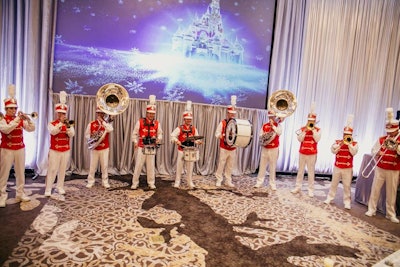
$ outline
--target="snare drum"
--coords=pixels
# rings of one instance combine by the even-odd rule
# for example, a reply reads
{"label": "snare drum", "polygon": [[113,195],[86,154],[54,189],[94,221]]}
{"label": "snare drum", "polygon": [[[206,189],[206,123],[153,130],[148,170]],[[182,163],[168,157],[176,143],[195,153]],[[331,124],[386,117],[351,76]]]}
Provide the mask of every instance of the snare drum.
{"label": "snare drum", "polygon": [[196,147],[185,147],[184,149],[183,147],[184,161],[192,162],[200,160],[199,159],[199,149]]}
{"label": "snare drum", "polygon": [[225,142],[230,146],[243,147],[247,147],[250,143],[252,139],[253,135],[252,125],[250,121],[248,120],[238,119],[234,119],[234,118],[229,120],[226,127],[225,136]]}
{"label": "snare drum", "polygon": [[144,145],[143,150],[143,154],[146,155],[155,155],[156,153],[156,146],[154,145]]}

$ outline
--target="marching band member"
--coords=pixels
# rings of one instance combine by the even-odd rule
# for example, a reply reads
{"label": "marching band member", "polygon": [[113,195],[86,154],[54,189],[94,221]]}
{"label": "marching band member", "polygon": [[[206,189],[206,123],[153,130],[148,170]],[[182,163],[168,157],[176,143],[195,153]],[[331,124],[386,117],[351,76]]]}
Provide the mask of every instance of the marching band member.
{"label": "marching band member", "polygon": [[69,158],[70,158],[70,140],[75,134],[74,126],[70,124],[66,117],[68,107],[66,104],[66,91],[60,91],[60,103],[55,105],[55,110],[57,119],[49,123],[48,128],[50,135],[50,147],[48,159],[49,161],[46,181],[45,196],[51,196],[52,187],[57,175],[57,190],[59,194],[65,194],[64,186],[65,174]]}
{"label": "marching band member", "polygon": [[215,137],[219,139],[220,154],[219,157],[218,167],[215,174],[217,180],[216,184],[217,188],[221,186],[223,179],[223,172],[225,168],[225,184],[229,187],[235,187],[233,183],[232,184],[232,179],[231,175],[233,164],[235,160],[236,154],[236,147],[226,144],[225,139],[225,132],[227,124],[229,120],[235,118],[236,114],[236,96],[231,96],[231,104],[227,108],[227,117],[219,123],[215,132]]}
{"label": "marching band member", "polygon": [[353,115],[348,115],[347,122],[343,132],[343,138],[340,140],[335,140],[331,147],[331,152],[335,154],[335,158],[334,169],[333,167],[331,186],[327,198],[323,203],[330,204],[335,197],[337,189],[340,179],[342,179],[343,189],[344,190],[343,199],[345,209],[351,209],[351,185],[353,173],[353,157],[357,154],[358,150],[358,143],[354,141],[352,137],[353,131],[352,127]]}
{"label": "marching band member", "polygon": [[88,182],[86,186],[87,188],[91,188],[95,183],[95,173],[97,169],[99,162],[102,176],[102,186],[107,189],[110,188],[109,182],[108,171],[109,149],[109,133],[114,130],[112,125],[109,120],[106,119],[106,115],[98,106],[96,109],[96,113],[97,119],[89,123],[86,129],[85,134],[86,139],[88,140],[90,152],[90,166],[89,173],[87,178]]}
{"label": "marching band member", "polygon": [[266,172],[267,164],[269,164],[269,183],[270,187],[274,192],[276,189],[276,169],[279,152],[279,137],[282,132],[282,128],[279,121],[275,121],[275,113],[269,110],[268,113],[269,121],[263,125],[260,131],[260,139],[267,135],[268,139],[263,145],[260,159],[259,170],[256,183],[254,187],[258,188],[262,186],[264,182]]}
{"label": "marching band member", "polygon": [[30,201],[30,198],[24,193],[25,175],[25,146],[23,138],[23,130],[30,132],[35,131],[35,123],[25,114],[17,111],[18,106],[15,97],[15,85],[12,84],[8,86],[9,98],[4,99],[5,111],[4,118],[0,122],[1,141],[0,148],[1,157],[0,174],[0,207],[5,207],[8,196],[7,191],[7,183],[11,167],[14,163],[14,168],[16,180],[16,199],[18,202],[23,201]]}
{"label": "marching band member", "polygon": [[374,145],[372,149],[372,154],[378,157],[368,205],[368,211],[364,214],[370,217],[376,215],[377,204],[383,184],[386,183],[386,218],[395,223],[399,223],[399,219],[396,216],[395,203],[396,205],[396,197],[399,180],[400,170],[400,146],[399,121],[394,119],[393,114],[393,108],[386,108],[387,115],[387,119],[385,128],[387,133],[387,136],[381,136]]}
{"label": "marching band member", "polygon": [[[161,143],[163,131],[162,130],[159,121],[155,119],[156,110],[155,99],[155,95],[149,95],[149,103],[146,107],[146,117],[138,120],[135,125],[132,136],[132,141],[134,144],[134,148],[137,152],[134,172],[132,180],[132,184],[131,189],[137,189],[139,182],[139,177],[144,164],[146,162],[147,177],[147,181],[148,185],[151,189],[155,189],[155,150],[157,146]],[[149,154],[145,154],[143,151],[145,145],[149,145],[153,147],[154,153]]]}
{"label": "marching band member", "polygon": [[[197,128],[194,126],[192,124],[193,115],[191,109],[191,101],[187,101],[187,105],[186,110],[183,114],[184,123],[175,129],[171,134],[171,141],[177,145],[178,150],[177,163],[176,175],[174,187],[179,189],[181,178],[184,162],[184,148],[189,147],[194,148],[195,144],[199,144],[203,143],[199,140],[191,139],[190,141],[189,138],[193,138],[195,136],[199,136]],[[194,161],[186,161],[186,167],[187,183],[190,189],[195,187],[195,186],[192,180],[194,164]]]}
{"label": "marching band member", "polygon": [[299,166],[296,179],[296,186],[291,192],[295,194],[301,192],[302,183],[304,176],[305,167],[307,166],[308,176],[308,196],[313,198],[314,194],[315,167],[317,156],[317,145],[321,137],[321,129],[315,126],[316,120],[316,115],[314,112],[314,107],[315,103],[313,103],[311,107],[311,111],[308,115],[308,121],[307,125],[301,128],[297,136],[298,141],[301,142],[299,152]]}

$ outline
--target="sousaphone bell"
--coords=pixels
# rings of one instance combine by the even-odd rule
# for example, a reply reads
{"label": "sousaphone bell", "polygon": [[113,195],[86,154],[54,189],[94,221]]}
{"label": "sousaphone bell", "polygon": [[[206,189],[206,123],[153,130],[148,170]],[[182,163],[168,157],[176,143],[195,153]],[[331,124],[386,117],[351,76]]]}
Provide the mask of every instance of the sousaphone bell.
{"label": "sousaphone bell", "polygon": [[112,116],[118,115],[124,112],[127,108],[129,104],[129,95],[126,89],[122,86],[118,84],[114,83],[109,83],[100,87],[100,88],[97,92],[96,96],[97,100],[97,106],[105,113]]}
{"label": "sousaphone bell", "polygon": [[[111,116],[119,115],[124,112],[127,108],[129,104],[129,95],[126,89],[122,86],[118,84],[114,83],[109,83],[100,87],[96,95],[97,107],[103,112],[109,116],[104,121],[110,122],[112,121]],[[87,141],[89,149],[95,149],[101,142],[104,138],[106,133],[105,131],[100,130],[93,133]]]}
{"label": "sousaphone bell", "polygon": [[[268,110],[272,111],[275,115],[281,122],[285,118],[289,116],[296,110],[297,106],[297,102],[296,98],[293,93],[287,90],[276,90],[271,96],[268,101]],[[265,133],[259,138],[260,145],[264,146],[267,145],[275,138],[276,134],[273,130]]]}
{"label": "sousaphone bell", "polygon": [[296,110],[297,106],[297,102],[296,98],[293,93],[287,90],[281,89],[283,90],[278,90],[273,93],[269,99],[268,104],[268,109],[274,112],[276,117],[281,118],[285,118],[289,116]]}

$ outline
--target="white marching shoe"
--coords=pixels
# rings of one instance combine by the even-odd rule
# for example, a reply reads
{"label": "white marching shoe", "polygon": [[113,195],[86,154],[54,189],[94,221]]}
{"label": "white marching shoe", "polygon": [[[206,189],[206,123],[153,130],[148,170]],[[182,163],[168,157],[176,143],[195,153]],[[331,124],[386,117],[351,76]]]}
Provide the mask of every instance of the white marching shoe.
{"label": "white marching shoe", "polygon": [[296,187],[295,189],[291,190],[291,193],[295,194],[300,192],[300,188]]}
{"label": "white marching shoe", "polygon": [[104,188],[109,189],[110,187],[110,185],[108,181],[105,181],[102,183]]}
{"label": "white marching shoe", "polygon": [[24,202],[27,202],[31,200],[29,197],[24,194],[23,194],[19,196],[16,196],[16,202],[22,202],[20,201]]}
{"label": "white marching shoe", "polygon": [[225,185],[232,188],[235,187],[235,186],[230,179],[225,181]]}

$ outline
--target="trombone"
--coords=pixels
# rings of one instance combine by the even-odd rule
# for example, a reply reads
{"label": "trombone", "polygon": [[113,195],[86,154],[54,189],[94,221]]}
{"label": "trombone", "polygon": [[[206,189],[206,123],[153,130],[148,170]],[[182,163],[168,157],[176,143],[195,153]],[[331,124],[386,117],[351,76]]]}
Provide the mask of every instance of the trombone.
{"label": "trombone", "polygon": [[[392,151],[396,150],[399,144],[397,142],[398,137],[400,136],[400,132],[393,138],[392,138],[388,136],[384,141],[380,147],[378,151],[373,154],[371,159],[364,168],[362,172],[361,173],[364,178],[368,178],[375,169],[382,158],[386,153],[388,150]],[[381,148],[385,148],[382,152],[377,160],[375,160],[376,157],[379,152],[381,152]]]}

